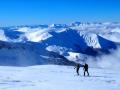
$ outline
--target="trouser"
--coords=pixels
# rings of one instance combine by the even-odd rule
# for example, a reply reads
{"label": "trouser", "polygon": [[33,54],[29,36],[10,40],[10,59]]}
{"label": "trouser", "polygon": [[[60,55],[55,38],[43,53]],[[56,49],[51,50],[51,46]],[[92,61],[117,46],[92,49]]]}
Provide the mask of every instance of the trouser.
{"label": "trouser", "polygon": [[78,67],[76,71],[77,73],[79,76],[79,69]]}
{"label": "trouser", "polygon": [[86,71],[89,77],[89,73],[88,70],[86,70],[84,71],[84,75],[85,77],[85,73]]}

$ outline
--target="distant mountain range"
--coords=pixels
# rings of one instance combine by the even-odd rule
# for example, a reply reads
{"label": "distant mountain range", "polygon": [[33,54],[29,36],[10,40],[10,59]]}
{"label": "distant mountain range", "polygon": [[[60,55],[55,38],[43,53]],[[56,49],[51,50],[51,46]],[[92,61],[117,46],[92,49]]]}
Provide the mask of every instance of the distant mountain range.
{"label": "distant mountain range", "polygon": [[50,64],[69,65],[73,65],[75,61],[80,60],[84,60],[86,56],[87,57],[89,56],[96,57],[105,54],[110,54],[112,50],[116,50],[117,48],[120,44],[120,23],[116,22],[115,22],[97,23],[99,22],[89,23],[75,22],[69,25],[65,24],[40,25],[30,25],[32,26],[27,25],[21,26],[1,27],[0,30],[0,65],[7,65],[22,66],[26,66],[40,64]]}

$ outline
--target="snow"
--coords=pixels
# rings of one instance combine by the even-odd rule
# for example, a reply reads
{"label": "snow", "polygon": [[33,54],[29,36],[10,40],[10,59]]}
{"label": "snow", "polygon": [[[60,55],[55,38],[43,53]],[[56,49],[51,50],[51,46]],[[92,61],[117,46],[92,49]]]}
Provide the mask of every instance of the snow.
{"label": "snow", "polygon": [[82,35],[85,40],[86,44],[91,47],[96,48],[101,48],[97,35],[93,33],[86,33]]}
{"label": "snow", "polygon": [[[8,38],[7,35],[3,32],[6,32],[6,30],[0,30],[1,34],[0,35],[0,39],[1,41],[18,42],[24,42],[28,41],[33,42],[38,42],[45,41],[52,37],[57,39],[56,36],[56,35],[60,34],[64,34],[60,36],[64,38],[67,34],[68,38],[69,39],[63,38],[61,38],[63,42],[64,40],[68,45],[66,46],[68,46],[71,44],[67,42],[72,40],[70,39],[73,39],[72,42],[77,43],[78,41],[81,42],[85,42],[87,46],[95,48],[100,48],[102,47],[98,37],[99,36],[103,37],[105,39],[115,42],[120,42],[120,40],[116,38],[120,38],[120,24],[118,23],[107,22],[101,23],[97,22],[93,23],[86,22],[86,23],[79,22],[75,22],[70,25],[62,24],[53,24],[47,27],[44,27],[43,29],[42,25],[36,26],[32,26],[34,27],[28,26],[14,27],[8,27],[8,28],[7,32],[10,28],[11,32],[15,31],[19,32],[17,33],[15,33],[18,38],[16,39],[10,39],[10,35]],[[77,36],[78,39],[75,38],[77,37],[73,36],[77,34],[79,34],[79,36]],[[84,48],[85,45],[83,45],[82,48]],[[21,34],[17,35],[19,34],[18,33],[23,33]],[[63,45],[63,47],[67,47],[65,46]],[[64,35],[65,33],[65,36]],[[69,37],[70,36],[72,37]],[[82,40],[84,41],[81,41]]]}
{"label": "snow", "polygon": [[120,43],[120,40],[117,38],[120,38],[120,28],[117,28],[117,27],[113,29],[109,29],[109,31],[107,30],[103,31],[105,32],[100,33],[101,36],[105,38],[114,42],[116,42]]}
{"label": "snow", "polygon": [[5,35],[3,30],[0,30],[0,40],[5,41],[7,41],[7,37]]}
{"label": "snow", "polygon": [[[46,39],[52,37],[52,35],[48,33],[48,29],[35,28],[31,28],[25,27],[24,28],[20,28],[20,29],[16,31],[24,32],[24,36],[23,34],[20,39],[24,38],[23,37],[27,39],[27,41],[36,42],[41,42],[41,41]],[[21,39],[21,41],[22,41],[22,40]]]}
{"label": "snow", "polygon": [[[86,55],[80,53],[75,53],[75,52],[68,52],[68,55],[67,56],[65,56],[69,60],[77,62],[76,61],[79,61],[81,64],[83,59],[84,60],[85,59]],[[80,61],[81,61],[81,62]]]}
{"label": "snow", "polygon": [[[26,59],[29,57],[32,59],[28,61],[38,62],[37,61],[37,60],[44,61],[43,58],[48,57],[50,56],[48,55],[52,53],[53,57],[54,56],[57,58],[56,56],[61,55],[71,61],[76,61],[77,59],[82,60],[85,58],[83,57],[88,57],[92,56],[95,58],[93,58],[89,61],[93,60],[94,62],[96,59],[95,54],[96,56],[96,53],[100,55],[104,55],[106,53],[110,53],[111,56],[112,50],[113,48],[116,52],[120,45],[120,40],[117,38],[120,38],[120,23],[112,23],[108,22],[104,23],[97,22],[91,23],[87,22],[85,23],[79,22],[75,22],[70,25],[62,24],[56,24],[44,26],[44,25],[27,26],[9,27],[1,28],[0,33],[0,40],[5,42],[1,42],[0,45],[0,64],[6,61],[2,59],[4,56],[7,61],[12,60],[12,58],[15,58],[15,60],[13,63],[15,64],[15,61],[20,61],[22,60],[22,62],[27,61]],[[39,59],[36,60],[36,56],[38,58],[39,56]],[[98,59],[98,61],[100,60],[101,62],[101,59]],[[12,52],[16,53],[16,54],[14,54]],[[104,61],[104,57],[102,60]],[[30,47],[26,47],[29,46],[30,44]],[[20,52],[18,53],[17,54],[16,52]],[[119,57],[117,60],[120,59]],[[54,51],[54,55],[53,55],[53,53]],[[59,54],[57,55],[55,55],[55,54]],[[8,62],[7,62],[8,64],[10,63]],[[17,45],[15,44],[18,43]],[[23,44],[25,45],[20,45]],[[78,58],[75,57],[77,56]],[[33,59],[31,58],[34,57]],[[42,59],[41,57],[42,55]]]}
{"label": "snow", "polygon": [[31,28],[25,27],[21,27],[23,28],[19,28],[19,29],[15,31],[24,32],[29,32],[27,31]]}
{"label": "snow", "polygon": [[120,28],[114,28],[116,29],[112,29],[111,32],[115,32],[120,33]]}
{"label": "snow", "polygon": [[68,49],[67,48],[54,45],[46,47],[46,50],[55,52],[60,54],[61,55],[62,55],[67,52]]}
{"label": "snow", "polygon": [[26,33],[26,38],[27,36],[28,41],[37,42],[39,42],[48,38],[52,37],[52,35],[47,32],[39,31],[32,31],[34,32]]}
{"label": "snow", "polygon": [[[111,22],[101,23],[98,22],[90,23],[75,22],[70,25],[62,24],[43,25],[33,26],[25,26],[11,27],[1,28],[0,33],[0,65],[7,65],[5,66],[0,66],[0,90],[56,90],[120,90],[120,72],[117,71],[120,67],[120,54],[119,56],[120,50],[120,23]],[[69,63],[72,61],[82,63],[87,62],[90,67],[89,71],[91,76],[87,77],[83,77],[83,68],[80,68],[80,76],[77,76],[73,66],[62,66],[63,65],[74,65]],[[92,53],[99,53],[97,57],[90,53]],[[56,64],[58,65],[42,65],[44,64]],[[34,64],[36,66],[30,66]],[[102,52],[105,50],[107,52]]]}
{"label": "snow", "polygon": [[120,72],[117,72],[117,70],[106,69],[94,68],[90,68],[89,70],[90,76],[83,76],[83,70],[84,69],[80,68],[80,76],[77,76],[73,66],[66,66],[48,65],[42,65],[40,66],[20,67],[16,67],[0,66],[0,90],[57,90],[79,90],[119,90],[120,88]]}

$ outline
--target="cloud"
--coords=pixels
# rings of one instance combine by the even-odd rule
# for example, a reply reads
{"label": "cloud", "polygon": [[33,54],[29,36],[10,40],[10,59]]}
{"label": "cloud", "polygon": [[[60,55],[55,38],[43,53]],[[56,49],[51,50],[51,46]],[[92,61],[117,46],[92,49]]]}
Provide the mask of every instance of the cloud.
{"label": "cloud", "polygon": [[120,66],[120,48],[119,46],[117,50],[111,50],[111,54],[109,54],[105,55],[105,54],[101,56],[95,57],[88,56],[87,63],[92,67],[98,67],[103,68],[116,69],[118,68],[119,70]]}

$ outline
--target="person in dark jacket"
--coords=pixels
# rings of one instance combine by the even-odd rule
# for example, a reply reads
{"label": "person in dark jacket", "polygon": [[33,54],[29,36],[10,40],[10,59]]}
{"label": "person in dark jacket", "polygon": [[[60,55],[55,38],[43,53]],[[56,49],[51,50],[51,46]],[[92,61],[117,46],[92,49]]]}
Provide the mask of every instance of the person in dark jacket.
{"label": "person in dark jacket", "polygon": [[86,71],[89,77],[88,67],[89,69],[88,64],[85,63],[83,70],[84,70],[84,76],[85,76]]}
{"label": "person in dark jacket", "polygon": [[77,75],[79,75],[79,71],[80,65],[81,64],[77,63],[76,66],[75,65]]}

